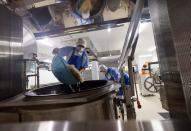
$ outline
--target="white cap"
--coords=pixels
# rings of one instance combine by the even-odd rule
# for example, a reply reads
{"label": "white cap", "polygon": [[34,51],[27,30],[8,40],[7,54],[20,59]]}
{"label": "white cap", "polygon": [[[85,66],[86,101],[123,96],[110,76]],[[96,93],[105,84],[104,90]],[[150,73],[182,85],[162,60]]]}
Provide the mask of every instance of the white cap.
{"label": "white cap", "polygon": [[104,65],[100,65],[99,68],[101,72],[107,72],[108,69],[109,68]]}
{"label": "white cap", "polygon": [[54,48],[52,52],[52,54],[58,54],[59,50],[59,48]]}
{"label": "white cap", "polygon": [[84,46],[85,49],[86,45],[86,41],[84,39],[80,38],[79,38],[76,44],[77,46],[81,45],[79,46]]}

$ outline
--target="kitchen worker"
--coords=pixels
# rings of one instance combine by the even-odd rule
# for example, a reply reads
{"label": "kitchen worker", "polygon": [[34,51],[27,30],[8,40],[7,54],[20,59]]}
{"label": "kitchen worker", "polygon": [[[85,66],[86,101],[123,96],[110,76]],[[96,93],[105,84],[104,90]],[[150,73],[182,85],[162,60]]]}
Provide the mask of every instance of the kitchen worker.
{"label": "kitchen worker", "polygon": [[56,54],[63,58],[66,58],[67,64],[74,65],[75,67],[76,68],[82,73],[85,69],[86,68],[88,67],[88,56],[86,50],[85,52],[86,42],[82,39],[81,38],[77,40],[76,47],[68,46],[64,47],[59,49],[60,48],[55,48],[52,53],[55,54]]}
{"label": "kitchen worker", "polygon": [[[107,80],[112,80],[116,82],[120,82],[121,81],[121,77],[120,73],[118,69],[114,67],[109,67],[109,68],[104,65],[101,65],[100,67],[100,71],[106,74],[105,75],[105,76]],[[129,84],[129,77],[128,73],[124,73],[124,81],[126,86],[130,85]],[[117,95],[122,96],[123,94],[122,87],[120,87],[118,92]]]}

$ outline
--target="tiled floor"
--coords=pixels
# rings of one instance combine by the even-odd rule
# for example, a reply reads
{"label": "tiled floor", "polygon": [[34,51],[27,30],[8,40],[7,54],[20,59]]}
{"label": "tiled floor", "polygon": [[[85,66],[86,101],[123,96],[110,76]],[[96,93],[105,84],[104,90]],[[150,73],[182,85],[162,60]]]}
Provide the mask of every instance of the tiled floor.
{"label": "tiled floor", "polygon": [[164,112],[169,113],[164,109],[163,109],[160,101],[160,97],[158,93],[156,93],[155,96],[144,97],[140,95],[139,97],[142,107],[143,108],[139,109],[137,108],[137,104],[135,101],[136,112],[137,116],[137,120],[154,120],[152,119],[160,120],[164,120],[164,118],[160,115],[157,113]]}

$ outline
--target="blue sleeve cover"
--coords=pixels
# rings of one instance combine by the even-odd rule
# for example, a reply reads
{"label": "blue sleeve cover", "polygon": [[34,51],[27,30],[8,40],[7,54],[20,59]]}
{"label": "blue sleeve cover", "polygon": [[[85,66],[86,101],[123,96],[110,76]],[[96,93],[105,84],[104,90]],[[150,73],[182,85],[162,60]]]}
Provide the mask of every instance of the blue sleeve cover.
{"label": "blue sleeve cover", "polygon": [[125,84],[128,85],[129,85],[129,76],[126,72],[124,75]]}
{"label": "blue sleeve cover", "polygon": [[108,70],[108,74],[109,72],[112,77],[112,80],[117,81],[121,80],[120,79],[120,74],[117,68],[115,68],[109,67]]}
{"label": "blue sleeve cover", "polygon": [[61,57],[67,56],[73,51],[75,47],[69,46],[65,46],[67,47],[60,48],[59,51],[58,55]]}
{"label": "blue sleeve cover", "polygon": [[89,61],[86,51],[83,56],[82,67],[83,68],[87,68],[88,67],[88,63]]}

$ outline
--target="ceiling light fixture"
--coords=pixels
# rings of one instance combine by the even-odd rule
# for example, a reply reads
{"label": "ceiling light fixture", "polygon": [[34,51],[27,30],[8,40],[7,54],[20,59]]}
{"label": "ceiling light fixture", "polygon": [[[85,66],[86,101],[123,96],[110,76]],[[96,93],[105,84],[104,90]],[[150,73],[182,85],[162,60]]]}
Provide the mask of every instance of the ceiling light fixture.
{"label": "ceiling light fixture", "polygon": [[111,32],[111,28],[108,28],[107,31],[110,32]]}
{"label": "ceiling light fixture", "polygon": [[139,27],[139,33],[141,33],[145,31],[146,29],[147,27],[148,29],[148,23],[141,23]]}
{"label": "ceiling light fixture", "polygon": [[150,54],[145,54],[143,55],[139,55],[140,58],[152,57],[154,55]]}
{"label": "ceiling light fixture", "polygon": [[44,45],[51,47],[53,47],[53,46],[50,39],[49,38],[46,38],[42,39],[36,41]]}
{"label": "ceiling light fixture", "polygon": [[44,62],[48,63],[52,63],[52,60],[48,59],[45,59]]}
{"label": "ceiling light fixture", "polygon": [[156,50],[156,46],[152,47],[147,50],[151,52]]}

